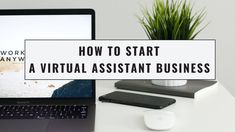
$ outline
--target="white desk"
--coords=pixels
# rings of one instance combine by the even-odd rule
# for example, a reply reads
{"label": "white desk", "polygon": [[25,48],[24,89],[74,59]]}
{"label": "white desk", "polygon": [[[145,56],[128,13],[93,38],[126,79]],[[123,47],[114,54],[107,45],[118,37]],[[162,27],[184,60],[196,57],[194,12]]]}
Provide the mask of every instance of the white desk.
{"label": "white desk", "polygon": [[[176,99],[176,103],[168,107],[163,109],[164,110],[171,111],[175,113],[176,117],[176,123],[174,127],[168,132],[235,132],[235,98],[220,84],[216,84],[210,91],[203,95],[199,98],[193,99],[173,96],[169,96],[156,94],[142,93],[145,94],[158,96],[171,97]],[[96,113],[96,119],[95,132],[145,132],[152,131],[145,127],[143,120],[143,115],[145,111],[154,110],[150,109],[132,106],[123,105],[110,103],[103,103],[97,100]],[[96,80],[96,88],[97,98],[100,96],[116,90],[117,90],[114,85],[115,80]],[[138,91],[133,93],[139,93]]]}

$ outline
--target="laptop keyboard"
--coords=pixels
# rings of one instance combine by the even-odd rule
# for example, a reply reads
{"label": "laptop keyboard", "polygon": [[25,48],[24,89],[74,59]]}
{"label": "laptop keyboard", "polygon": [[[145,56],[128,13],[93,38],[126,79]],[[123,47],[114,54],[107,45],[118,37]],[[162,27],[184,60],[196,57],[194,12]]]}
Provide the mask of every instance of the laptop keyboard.
{"label": "laptop keyboard", "polygon": [[88,110],[88,106],[84,105],[0,105],[0,119],[82,119],[87,118]]}

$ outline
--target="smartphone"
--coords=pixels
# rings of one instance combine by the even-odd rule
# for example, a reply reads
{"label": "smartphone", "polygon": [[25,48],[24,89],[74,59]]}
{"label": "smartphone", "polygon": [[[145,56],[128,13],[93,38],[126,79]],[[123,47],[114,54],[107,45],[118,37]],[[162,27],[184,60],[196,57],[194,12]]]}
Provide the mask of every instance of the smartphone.
{"label": "smartphone", "polygon": [[148,108],[157,109],[161,109],[166,107],[176,102],[176,100],[172,98],[168,98],[162,97],[153,96],[138,94],[124,92],[116,91],[99,97],[99,100],[102,102],[108,102],[122,104],[136,106]]}

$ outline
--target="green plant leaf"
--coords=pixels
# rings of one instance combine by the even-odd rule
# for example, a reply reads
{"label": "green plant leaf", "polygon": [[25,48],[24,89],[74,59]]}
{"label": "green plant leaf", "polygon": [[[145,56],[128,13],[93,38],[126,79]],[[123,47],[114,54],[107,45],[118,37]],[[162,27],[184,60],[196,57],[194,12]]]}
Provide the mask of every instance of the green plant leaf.
{"label": "green plant leaf", "polygon": [[190,2],[186,2],[186,0],[180,0],[178,1],[174,0],[168,1],[170,0],[163,1],[165,0],[155,0],[155,1],[151,10],[144,9],[142,12],[143,13],[143,17],[138,17],[139,21],[147,35],[149,39],[169,40],[173,39],[174,40],[183,40],[194,39],[208,24],[199,29],[198,29],[204,19],[206,11],[204,10],[193,13],[193,7]]}

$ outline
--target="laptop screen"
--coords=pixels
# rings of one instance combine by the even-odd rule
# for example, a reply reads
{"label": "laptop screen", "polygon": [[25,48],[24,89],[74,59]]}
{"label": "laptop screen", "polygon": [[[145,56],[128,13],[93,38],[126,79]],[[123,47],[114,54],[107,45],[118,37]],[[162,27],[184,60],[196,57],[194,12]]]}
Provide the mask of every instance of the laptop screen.
{"label": "laptop screen", "polygon": [[4,15],[0,15],[0,98],[72,98],[91,97],[92,93],[93,85],[91,80],[28,80],[24,80],[24,73],[23,69],[24,57],[24,40],[27,39],[92,39],[92,14],[68,14],[64,15],[60,14],[39,14],[35,15],[23,14],[18,15],[12,14],[8,15]]}

